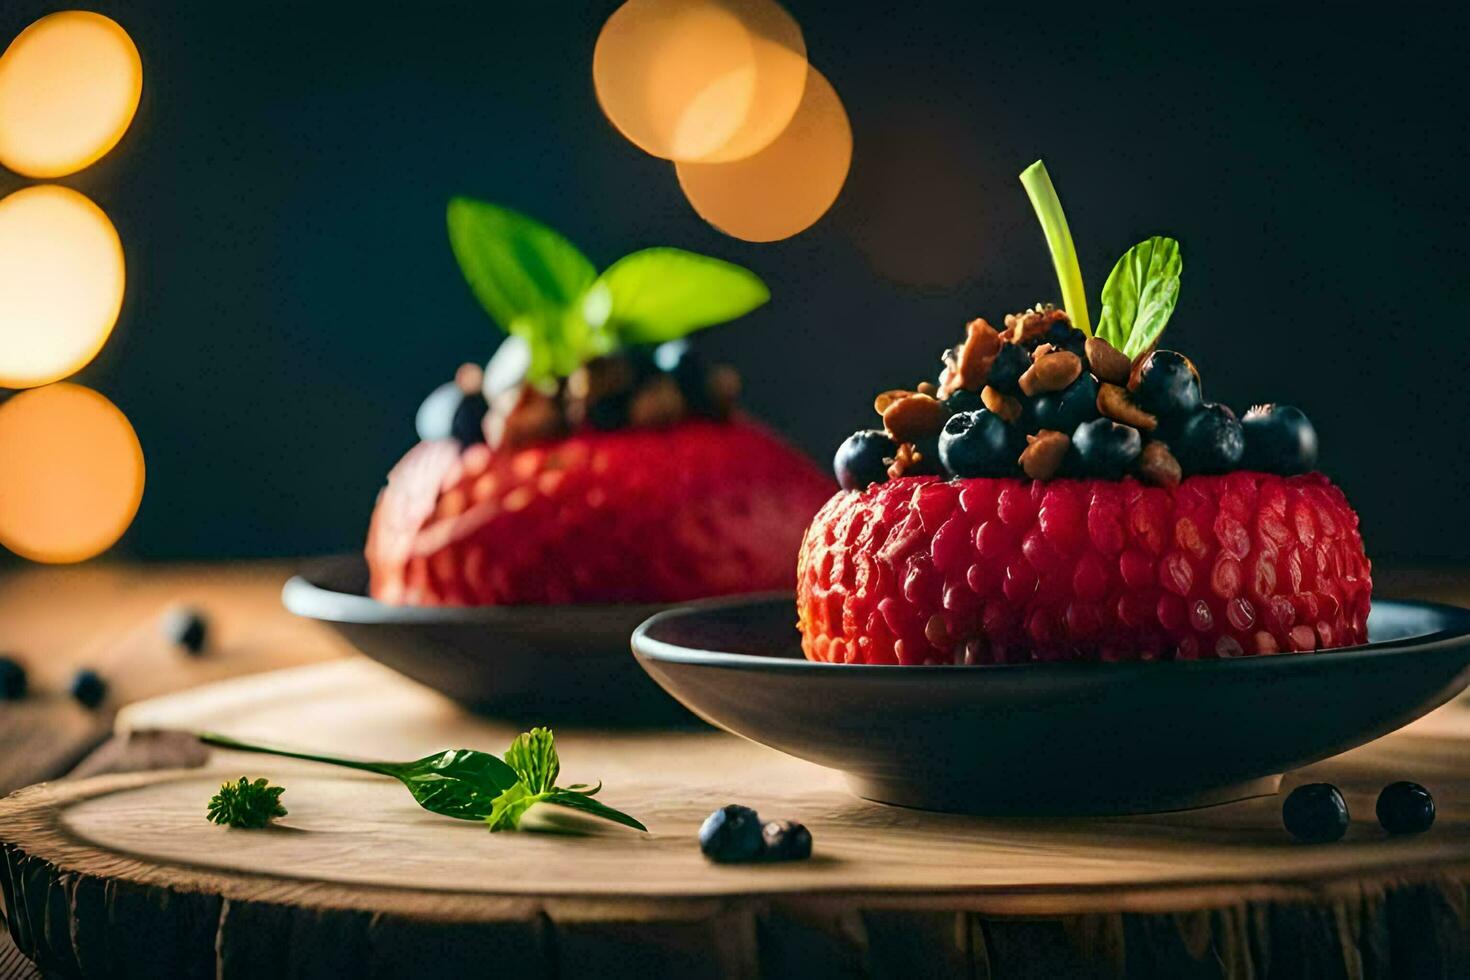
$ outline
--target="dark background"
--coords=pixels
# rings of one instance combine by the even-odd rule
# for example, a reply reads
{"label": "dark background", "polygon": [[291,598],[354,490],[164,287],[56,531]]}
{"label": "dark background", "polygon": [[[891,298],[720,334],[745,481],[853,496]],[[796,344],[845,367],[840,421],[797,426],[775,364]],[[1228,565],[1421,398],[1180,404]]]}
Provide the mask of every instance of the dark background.
{"label": "dark background", "polygon": [[[1208,396],[1242,410],[1258,399],[1294,402],[1316,420],[1324,464],[1361,511],[1370,553],[1384,560],[1446,561],[1470,556],[1466,415],[1470,340],[1466,167],[1467,15],[1401,6],[1369,18],[1342,10],[1290,13],[1275,5],[1160,18],[1101,3],[1089,14],[970,2],[876,5],[792,3],[814,62],[834,83],[852,118],[856,144],[850,182],[825,220],[791,241],[759,246],[728,239],[706,226],[683,200],[669,164],[643,155],[604,121],[591,88],[590,59],[599,27],[617,3],[171,4],[134,0],[94,5],[127,27],[145,60],[144,104],[123,143],[97,166],[64,181],[90,195],[113,217],[129,257],[128,301],[113,340],[78,379],[110,396],[134,421],[149,460],[148,488],[137,522],[113,554],[149,557],[280,555],[357,548],[385,471],[412,442],[415,406],[463,360],[487,358],[499,336],[465,287],[447,246],[442,209],[451,193],[469,193],[525,209],[566,233],[600,265],[643,245],[674,244],[748,264],[770,283],[774,302],[745,321],[705,334],[706,348],[743,368],[749,406],[824,461],[844,434],[869,423],[873,393],[928,377],[970,316],[999,317],[1057,292],[1043,238],[1015,175],[1044,156],[1065,202],[1093,302],[1116,256],[1149,233],[1179,237],[1186,260],[1181,302],[1166,338],[1200,365]],[[0,10],[0,44],[42,13],[76,4],[10,0]],[[3,173],[0,193],[24,183]]]}

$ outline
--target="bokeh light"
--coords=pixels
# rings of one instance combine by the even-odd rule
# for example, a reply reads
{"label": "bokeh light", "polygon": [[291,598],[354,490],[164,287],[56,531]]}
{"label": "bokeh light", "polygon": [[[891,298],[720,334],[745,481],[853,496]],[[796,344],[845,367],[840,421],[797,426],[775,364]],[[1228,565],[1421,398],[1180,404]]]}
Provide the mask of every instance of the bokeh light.
{"label": "bokeh light", "polygon": [[810,67],[801,103],[788,126],[767,148],[745,159],[726,163],[676,163],[678,178],[686,196],[700,216],[730,236],[764,243],[790,237],[813,225],[835,201],[845,181],[851,163],[852,135],[849,119],[835,90],[821,73]]}
{"label": "bokeh light", "polygon": [[71,374],[90,361],[106,341],[120,313],[125,283],[124,257],[120,240],[107,216],[83,194],[59,186],[45,185],[21,189],[0,200],[0,387],[22,388],[45,384]]}
{"label": "bokeh light", "polygon": [[630,140],[650,154],[672,160],[727,161],[746,157],[766,147],[787,126],[800,105],[806,78],[806,50],[801,30],[787,12],[772,0],[629,0],[608,19],[598,39],[593,59],[593,77],[599,101],[610,120]]}
{"label": "bokeh light", "polygon": [[0,163],[19,173],[33,177],[51,178],[72,173],[92,164],[115,146],[127,129],[138,106],[142,88],[142,66],[138,50],[126,32],[110,18],[87,11],[63,11],[39,19],[18,35],[0,58]]}
{"label": "bokeh light", "polygon": [[64,382],[16,394],[0,405],[0,545],[34,561],[56,563],[76,562],[95,556],[110,547],[128,528],[140,504],[144,483],[144,458],[138,438],[126,417],[105,397],[89,388]]}

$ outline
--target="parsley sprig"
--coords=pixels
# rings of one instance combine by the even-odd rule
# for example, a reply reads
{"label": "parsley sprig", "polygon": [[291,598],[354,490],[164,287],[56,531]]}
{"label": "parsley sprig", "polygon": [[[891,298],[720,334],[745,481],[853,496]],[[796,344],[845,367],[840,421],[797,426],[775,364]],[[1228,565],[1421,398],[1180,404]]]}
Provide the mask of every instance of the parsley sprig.
{"label": "parsley sprig", "polygon": [[459,819],[485,821],[491,831],[518,830],[521,818],[533,805],[543,802],[559,805],[643,831],[647,829],[640,821],[593,798],[602,786],[575,785],[557,788],[555,781],[561,769],[552,731],[536,728],[515,737],[503,760],[490,753],[471,749],[451,749],[407,762],[375,761],[341,758],[245,742],[214,733],[202,733],[199,737],[205,744],[237,750],[305,760],[379,774],[400,780],[424,810]]}
{"label": "parsley sprig", "polygon": [[274,818],[287,815],[287,809],[279,802],[285,787],[270,786],[266,778],[258,778],[252,782],[242,775],[237,782],[225,782],[209,801],[206,818],[215,823],[239,828],[262,829]]}

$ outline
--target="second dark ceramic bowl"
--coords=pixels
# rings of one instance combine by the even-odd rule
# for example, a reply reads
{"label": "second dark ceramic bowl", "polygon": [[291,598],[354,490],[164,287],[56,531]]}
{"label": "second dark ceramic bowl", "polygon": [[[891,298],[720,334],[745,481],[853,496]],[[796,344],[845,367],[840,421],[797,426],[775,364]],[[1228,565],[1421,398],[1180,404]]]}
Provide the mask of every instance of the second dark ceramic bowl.
{"label": "second dark ceramic bowl", "polygon": [[628,654],[628,638],[639,623],[667,606],[650,605],[592,605],[464,607],[416,607],[385,604],[367,596],[368,571],[361,555],[315,560],[283,586],[282,602],[290,612],[326,623],[366,655],[480,713],[535,724],[641,725],[698,724],[694,717],[655,685]]}
{"label": "second dark ceramic bowl", "polygon": [[876,801],[923,808],[992,814],[1108,814],[1182,809],[1274,792],[1281,773],[1350,749],[1399,728],[1450,699],[1470,682],[1470,611],[1426,603],[1374,602],[1367,645],[1323,652],[1211,661],[948,667],[861,666],[808,662],[800,651],[791,596],[708,602],[656,615],[634,633],[633,648],[644,668],[658,683],[708,722],[784,752],[844,772],[855,793]]}

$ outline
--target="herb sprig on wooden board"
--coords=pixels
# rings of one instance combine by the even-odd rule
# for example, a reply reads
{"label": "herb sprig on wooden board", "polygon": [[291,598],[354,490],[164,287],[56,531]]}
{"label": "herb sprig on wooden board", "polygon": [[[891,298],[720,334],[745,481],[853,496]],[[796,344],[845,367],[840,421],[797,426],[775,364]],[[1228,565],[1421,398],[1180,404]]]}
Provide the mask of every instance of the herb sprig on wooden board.
{"label": "herb sprig on wooden board", "polygon": [[516,737],[503,759],[490,753],[471,749],[451,749],[407,762],[359,760],[244,742],[217,733],[200,733],[200,742],[218,747],[310,761],[384,775],[401,781],[423,809],[457,819],[486,821],[491,831],[517,830],[523,815],[538,802],[556,804],[642,831],[648,829],[635,818],[592,799],[602,786],[576,785],[558,788],[555,783],[560,767],[552,731],[544,728],[535,728]]}
{"label": "herb sprig on wooden board", "polygon": [[268,825],[272,819],[288,815],[280,800],[284,787],[269,785],[266,778],[258,778],[252,782],[242,775],[237,782],[225,782],[210,800],[207,809],[207,818],[212,822],[237,828],[260,829]]}

